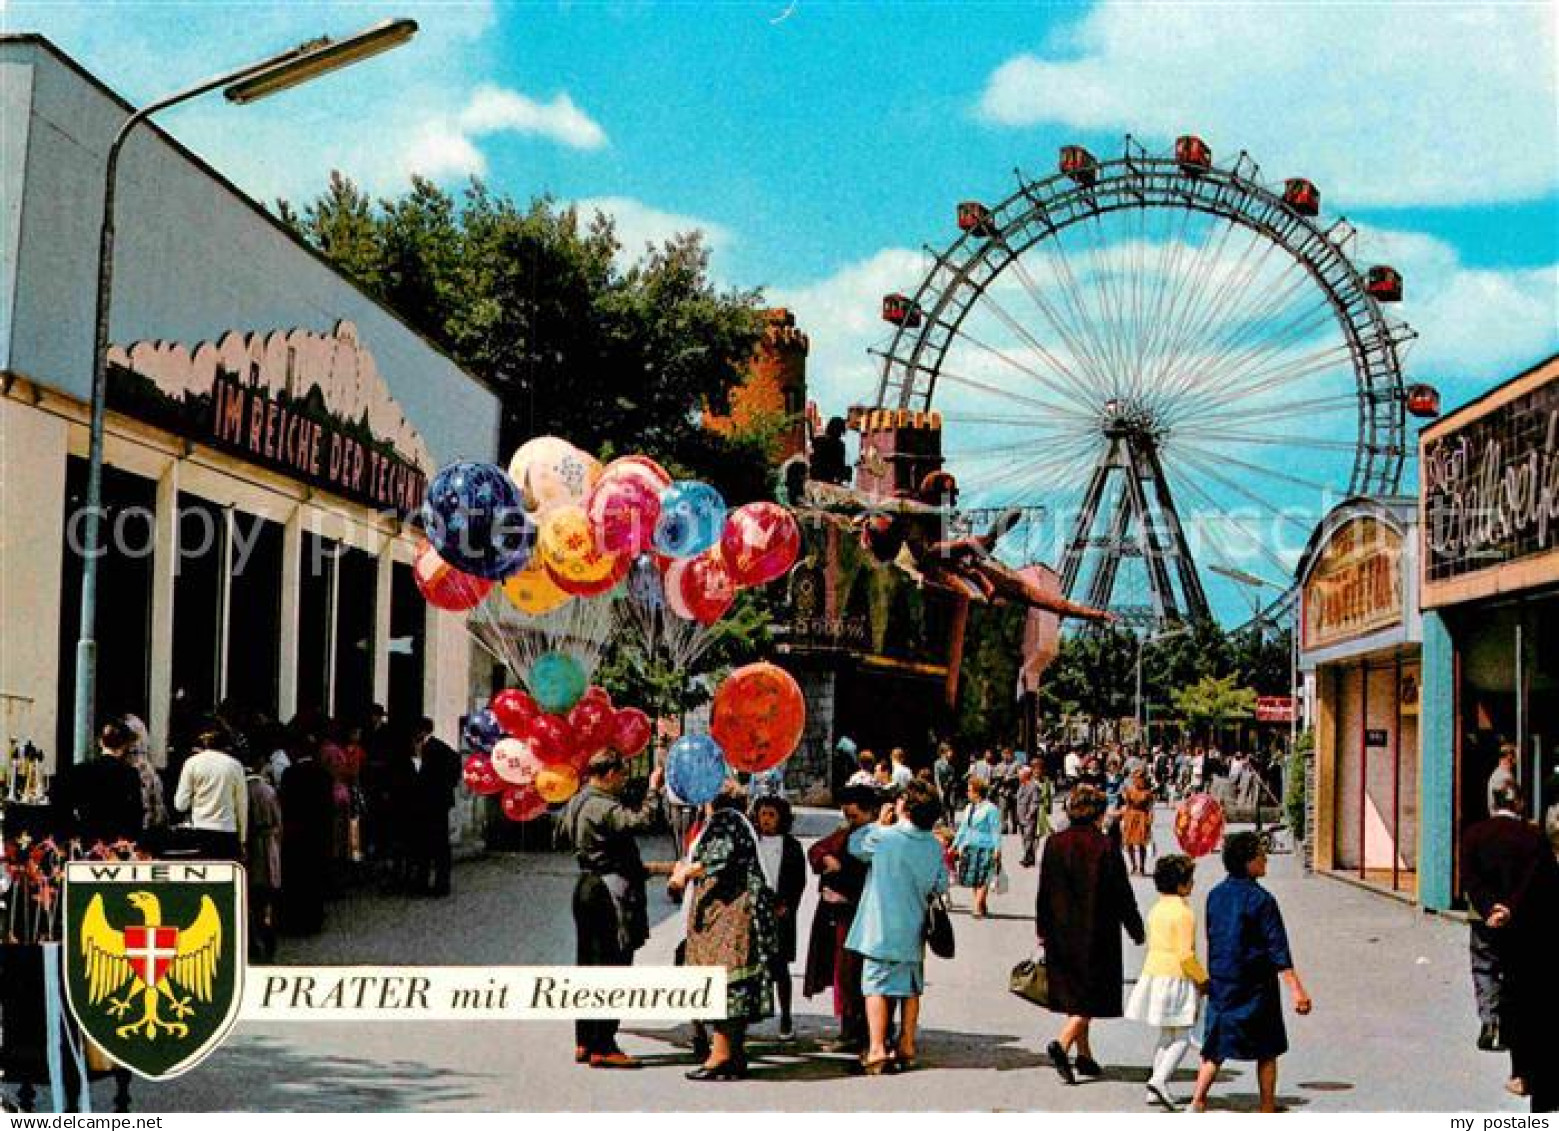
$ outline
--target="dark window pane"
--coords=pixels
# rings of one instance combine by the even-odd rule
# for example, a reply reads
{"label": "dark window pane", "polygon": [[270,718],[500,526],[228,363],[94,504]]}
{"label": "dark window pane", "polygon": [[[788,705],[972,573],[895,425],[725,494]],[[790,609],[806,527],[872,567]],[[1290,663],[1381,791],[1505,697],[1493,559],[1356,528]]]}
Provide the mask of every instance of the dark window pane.
{"label": "dark window pane", "polygon": [[377,558],[360,550],[347,548],[338,562],[339,573],[335,651],[335,690],[333,715],[339,719],[353,721],[364,719],[373,698],[374,625],[375,621]]}
{"label": "dark window pane", "polygon": [[425,654],[425,630],[427,606],[414,581],[412,566],[397,562],[393,567],[392,582],[389,654],[389,700],[387,707],[391,717],[398,719],[417,718],[423,714],[423,689]]}
{"label": "dark window pane", "polygon": [[182,749],[199,717],[214,710],[218,700],[221,651],[221,605],[224,570],[225,515],[222,507],[196,496],[180,493],[178,500],[179,553],[175,564],[173,678],[174,695],[172,740],[175,748]]}
{"label": "dark window pane", "polygon": [[234,515],[234,522],[226,692],[225,698],[242,707],[274,717],[277,709],[277,686],[280,640],[280,615],[283,527],[258,517],[240,512]]}
{"label": "dark window pane", "polygon": [[326,710],[329,702],[329,681],[331,593],[337,555],[341,548],[338,542],[305,532],[301,545],[298,645],[298,680],[297,707],[299,711]]}
{"label": "dark window pane", "polygon": [[[104,554],[99,558],[95,633],[97,643],[96,708],[98,720],[128,712],[149,718],[150,622],[151,587],[155,539],[156,484],[151,480],[107,466],[103,467],[102,498],[105,510],[100,529]],[[71,456],[67,463],[63,572],[61,595],[57,756],[62,766],[73,756],[76,647],[79,634],[84,523],[74,520],[86,503],[87,460]]]}

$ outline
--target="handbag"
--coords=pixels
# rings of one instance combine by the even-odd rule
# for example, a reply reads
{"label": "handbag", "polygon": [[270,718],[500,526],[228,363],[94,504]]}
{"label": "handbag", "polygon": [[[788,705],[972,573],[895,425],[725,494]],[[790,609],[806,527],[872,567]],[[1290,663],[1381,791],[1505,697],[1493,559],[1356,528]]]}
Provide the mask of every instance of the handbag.
{"label": "handbag", "polygon": [[995,872],[992,884],[992,893],[998,896],[1008,894],[1010,887],[1010,881],[999,856],[996,858]]}
{"label": "handbag", "polygon": [[1010,992],[1035,1005],[1045,1008],[1050,1008],[1050,993],[1047,968],[1041,956],[1018,962],[1009,975],[1009,988]]}
{"label": "handbag", "polygon": [[925,925],[925,940],[932,953],[940,958],[951,959],[955,956],[956,943],[949,911],[945,897],[937,893],[933,893],[928,902]]}

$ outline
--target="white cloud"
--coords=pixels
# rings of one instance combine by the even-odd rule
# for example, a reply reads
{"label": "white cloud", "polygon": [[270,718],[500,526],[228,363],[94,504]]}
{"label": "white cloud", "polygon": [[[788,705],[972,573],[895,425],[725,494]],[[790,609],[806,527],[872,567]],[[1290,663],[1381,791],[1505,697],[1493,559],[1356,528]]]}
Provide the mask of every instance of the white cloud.
{"label": "white cloud", "polygon": [[730,248],[735,236],[728,227],[718,222],[692,215],[665,211],[631,198],[609,196],[580,199],[574,203],[584,218],[596,211],[614,218],[617,238],[622,248],[620,255],[625,262],[631,262],[641,257],[648,245],[657,245],[676,235],[696,230],[703,232],[705,246],[717,255]]}
{"label": "white cloud", "polygon": [[1559,187],[1559,72],[1555,5],[1305,4],[1144,4],[1105,0],[1038,54],[1014,56],[991,74],[976,113],[988,123],[1018,127],[1050,123],[1089,130],[1120,129],[1163,143],[1184,131],[1200,134],[1223,156],[1246,148],[1272,176],[1306,175],[1334,198],[1360,205],[1448,204],[1532,199]]}
{"label": "white cloud", "polygon": [[544,137],[574,149],[593,150],[604,147],[607,142],[605,131],[577,106],[566,93],[559,93],[548,103],[541,103],[516,92],[485,84],[475,92],[460,116],[459,124],[466,133],[475,136],[506,132]]}

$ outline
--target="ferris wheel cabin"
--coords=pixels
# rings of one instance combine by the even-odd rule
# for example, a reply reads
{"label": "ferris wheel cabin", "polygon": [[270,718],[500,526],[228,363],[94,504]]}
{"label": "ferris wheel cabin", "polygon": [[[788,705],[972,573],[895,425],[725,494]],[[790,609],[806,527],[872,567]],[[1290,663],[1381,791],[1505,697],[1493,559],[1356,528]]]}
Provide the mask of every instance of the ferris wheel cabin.
{"label": "ferris wheel cabin", "polygon": [[1177,139],[1175,145],[1175,159],[1184,173],[1193,175],[1208,171],[1212,166],[1212,152],[1209,146],[1199,137],[1192,135],[1184,135]]}
{"label": "ferris wheel cabin", "polygon": [[1411,415],[1421,418],[1432,418],[1440,415],[1440,394],[1436,388],[1427,384],[1413,384],[1406,391],[1406,408]]}
{"label": "ferris wheel cabin", "polygon": [[1401,301],[1403,293],[1402,275],[1393,268],[1385,265],[1379,265],[1369,268],[1366,278],[1366,292],[1379,302],[1396,302]]}
{"label": "ferris wheel cabin", "polygon": [[900,293],[893,293],[883,296],[881,313],[883,320],[895,325],[912,329],[920,326],[922,322],[922,314],[917,304],[907,296]]}
{"label": "ferris wheel cabin", "polygon": [[1098,162],[1085,147],[1074,145],[1069,145],[1061,148],[1059,164],[1060,171],[1081,186],[1092,187],[1097,180]]}
{"label": "ferris wheel cabin", "polygon": [[1316,217],[1320,210],[1320,192],[1312,182],[1303,178],[1290,178],[1285,183],[1283,200],[1294,212],[1307,217]]}
{"label": "ferris wheel cabin", "polygon": [[964,232],[982,238],[989,238],[995,234],[995,227],[991,210],[979,201],[964,201],[959,203],[957,210],[957,221],[959,229]]}

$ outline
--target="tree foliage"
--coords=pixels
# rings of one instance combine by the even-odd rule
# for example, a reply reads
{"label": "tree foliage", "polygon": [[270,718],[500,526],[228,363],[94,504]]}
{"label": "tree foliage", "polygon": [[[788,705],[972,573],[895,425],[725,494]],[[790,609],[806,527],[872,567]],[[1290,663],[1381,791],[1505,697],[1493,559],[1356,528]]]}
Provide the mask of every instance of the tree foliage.
{"label": "tree foliage", "polygon": [[1208,731],[1231,719],[1250,717],[1254,711],[1257,697],[1255,690],[1237,685],[1237,675],[1207,676],[1195,683],[1172,692],[1173,705],[1194,731]]}
{"label": "tree foliage", "polygon": [[676,235],[626,263],[611,218],[598,213],[587,217],[544,196],[522,206],[473,179],[458,198],[420,177],[400,197],[374,202],[348,178],[336,172],[321,195],[299,209],[279,202],[278,214],[334,265],[497,390],[503,405],[500,451],[506,453],[534,434],[556,434],[600,456],[644,451],[676,473],[708,479],[735,504],[768,494],[767,444],[762,436],[729,438],[708,434],[695,423],[703,406],[725,411],[731,391],[742,379],[762,329],[759,292],[718,289],[709,276],[709,252],[698,231]]}

